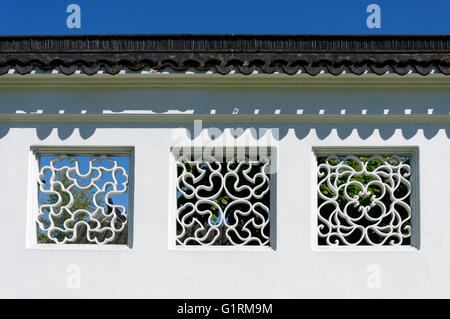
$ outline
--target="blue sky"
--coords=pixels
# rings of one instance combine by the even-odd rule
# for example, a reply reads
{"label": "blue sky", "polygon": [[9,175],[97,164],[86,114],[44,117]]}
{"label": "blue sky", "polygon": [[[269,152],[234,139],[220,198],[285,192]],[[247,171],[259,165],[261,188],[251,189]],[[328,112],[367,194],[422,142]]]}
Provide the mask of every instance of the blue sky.
{"label": "blue sky", "polygon": [[[326,0],[229,0],[225,1],[211,0],[172,1],[136,0],[119,1],[95,0],[30,0],[26,1],[12,0],[2,0],[1,4],[0,35],[77,34],[118,34],[193,33],[200,34],[223,33],[292,34],[450,34],[450,1],[446,0]],[[69,29],[66,25],[66,7],[73,3],[81,6],[81,29]],[[381,7],[381,29],[369,29],[366,25],[367,16],[366,7],[373,3]]]}

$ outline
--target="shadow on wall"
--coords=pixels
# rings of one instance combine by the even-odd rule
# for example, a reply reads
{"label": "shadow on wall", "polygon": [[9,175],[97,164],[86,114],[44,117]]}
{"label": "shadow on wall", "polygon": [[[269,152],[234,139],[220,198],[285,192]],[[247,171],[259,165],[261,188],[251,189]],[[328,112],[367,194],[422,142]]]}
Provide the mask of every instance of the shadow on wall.
{"label": "shadow on wall", "polygon": [[[277,88],[209,89],[160,89],[130,88],[110,89],[104,88],[82,89],[23,89],[1,89],[0,114],[28,113],[57,114],[63,112],[67,114],[96,114],[132,111],[136,112],[157,113],[175,112],[189,114],[232,114],[235,107],[239,108],[239,114],[321,114],[332,115],[343,114],[347,115],[416,114],[450,115],[450,91],[445,89],[421,88],[379,88],[375,89],[365,88],[354,89],[348,88],[289,88],[283,89]],[[275,127],[279,129],[279,139],[284,138],[289,129],[293,129],[298,139],[303,139],[314,128],[318,138],[323,139],[330,135],[332,129],[336,129],[339,137],[345,140],[355,128],[362,139],[368,139],[377,128],[382,139],[389,139],[398,128],[406,139],[414,137],[421,128],[426,139],[432,139],[442,128],[450,138],[449,124],[295,124],[270,123],[240,124],[236,123],[214,124],[203,124],[204,127],[216,127],[222,130],[231,127],[253,128]],[[6,136],[11,128],[36,128],[37,137],[42,140],[48,137],[53,129],[57,128],[59,137],[64,140],[71,136],[77,127],[83,140],[92,136],[97,128],[168,128],[185,127],[193,133],[193,124],[166,123],[106,124],[10,123],[0,121],[0,138]]]}
{"label": "shadow on wall", "polygon": [[[371,124],[294,124],[283,124],[275,123],[271,124],[233,123],[210,123],[212,124],[203,123],[202,127],[207,130],[211,139],[218,139],[226,130],[233,127],[236,138],[242,135],[245,131],[249,130],[254,139],[261,139],[270,130],[273,137],[277,140],[282,140],[288,133],[291,129],[300,141],[310,134],[314,132],[317,137],[322,140],[326,138],[335,130],[339,138],[343,140],[350,136],[355,129],[361,140],[365,140],[370,137],[377,131],[380,136],[383,140],[387,140],[394,135],[396,130],[400,130],[404,138],[408,140],[412,138],[421,130],[426,139],[432,139],[440,130],[444,130],[450,140],[450,124],[387,124],[383,125]],[[0,126],[0,138],[5,137],[11,128],[35,128],[37,136],[40,140],[46,139],[54,129],[57,129],[57,133],[60,139],[64,140],[68,138],[78,129],[80,136],[84,139],[88,139],[95,133],[96,129],[111,128],[185,128],[187,136],[192,139],[197,137],[199,132],[194,129],[193,123],[162,123],[112,124],[46,124],[28,123],[24,124],[18,123],[2,123]],[[276,135],[272,130],[277,129]],[[217,135],[218,130],[222,132]]]}

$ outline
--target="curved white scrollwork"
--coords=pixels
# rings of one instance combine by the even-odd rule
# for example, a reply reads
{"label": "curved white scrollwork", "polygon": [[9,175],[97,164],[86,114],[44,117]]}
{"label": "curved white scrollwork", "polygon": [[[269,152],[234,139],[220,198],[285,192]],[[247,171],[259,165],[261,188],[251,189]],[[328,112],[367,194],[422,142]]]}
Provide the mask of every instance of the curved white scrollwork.
{"label": "curved white scrollwork", "polygon": [[113,202],[112,196],[127,193],[128,176],[124,167],[119,166],[115,160],[105,155],[89,158],[89,168],[86,174],[80,173],[80,164],[77,157],[62,155],[51,160],[49,164],[41,168],[38,176],[39,196],[39,209],[35,219],[39,227],[39,231],[56,244],[76,243],[80,241],[80,236],[83,236],[86,243],[107,244],[114,241],[117,234],[123,231],[127,225],[127,216],[126,207]]}
{"label": "curved white scrollwork", "polygon": [[269,157],[262,156],[257,160],[250,160],[246,158],[242,160],[234,158],[225,162],[218,162],[213,156],[205,156],[200,160],[192,161],[190,157],[181,156],[176,159],[177,173],[177,201],[176,224],[177,230],[176,241],[177,245],[195,245],[242,246],[246,245],[263,246],[269,246],[270,229],[269,227],[270,197]]}
{"label": "curved white scrollwork", "polygon": [[318,157],[318,227],[319,245],[366,245],[370,246],[391,245],[410,245],[411,231],[411,184],[409,179],[411,174],[410,157],[395,155],[388,156],[374,155],[368,157],[355,155],[349,155],[343,156],[331,155],[327,157]]}

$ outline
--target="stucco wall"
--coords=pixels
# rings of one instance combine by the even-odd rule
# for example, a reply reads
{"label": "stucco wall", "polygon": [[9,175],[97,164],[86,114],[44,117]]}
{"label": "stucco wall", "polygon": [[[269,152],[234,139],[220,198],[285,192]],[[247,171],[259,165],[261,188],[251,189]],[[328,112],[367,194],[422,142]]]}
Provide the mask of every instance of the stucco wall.
{"label": "stucco wall", "polygon": [[[0,127],[0,147],[2,175],[0,190],[2,200],[0,242],[0,297],[107,297],[190,298],[217,297],[229,298],[380,297],[450,297],[450,215],[447,201],[450,176],[447,160],[450,156],[450,124],[367,124],[245,123],[204,123],[202,127],[233,128],[271,128],[279,131],[279,141],[272,141],[278,152],[276,215],[276,251],[176,251],[168,249],[169,153],[175,129],[179,135],[193,129],[193,123],[54,124],[50,123],[2,123]],[[313,251],[311,239],[311,218],[315,205],[312,199],[312,181],[316,176],[312,169],[312,146],[419,146],[420,206],[420,250],[406,251]],[[133,247],[127,250],[39,250],[26,248],[27,205],[29,154],[31,145],[119,145],[135,147]],[[131,110],[162,112],[175,111],[202,113],[230,114],[235,106],[239,108],[239,114],[260,110],[260,114],[296,114],[300,108],[304,114],[340,114],[343,108],[347,114],[381,114],[388,108],[390,114],[404,114],[406,108],[413,114],[428,114],[432,108],[434,114],[449,114],[450,91],[446,89],[420,88],[339,88],[279,89],[271,88],[185,89],[155,88],[127,89],[12,88],[0,90],[0,113],[35,112],[40,109],[47,113],[79,113],[84,109],[89,114],[110,110],[116,112]],[[67,267],[73,263],[81,268],[81,286],[77,289],[67,287]],[[370,265],[376,265],[380,271],[381,288],[368,288],[367,281],[371,274]],[[227,136],[226,144],[235,142]]]}

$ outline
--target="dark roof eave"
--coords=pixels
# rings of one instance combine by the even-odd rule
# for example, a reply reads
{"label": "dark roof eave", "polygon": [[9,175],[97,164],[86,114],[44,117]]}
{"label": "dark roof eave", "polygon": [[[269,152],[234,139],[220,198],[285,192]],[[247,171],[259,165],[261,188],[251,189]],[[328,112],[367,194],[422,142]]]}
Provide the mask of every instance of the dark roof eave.
{"label": "dark roof eave", "polygon": [[224,74],[232,67],[244,74],[248,74],[258,67],[264,72],[271,73],[278,67],[288,74],[295,74],[301,67],[307,74],[316,75],[319,68],[325,67],[331,74],[339,74],[345,68],[356,74],[361,74],[367,71],[382,74],[387,69],[393,69],[396,74],[407,74],[410,70],[425,75],[436,69],[445,75],[450,75],[450,35],[249,35],[245,34],[235,35],[204,35],[173,34],[169,35],[69,35],[47,36],[0,36],[0,75],[5,73],[11,68],[17,68],[19,73],[27,74],[32,68],[48,69],[61,68],[64,74],[72,74],[74,69],[81,67],[89,74],[103,67],[108,73],[115,74],[121,69],[126,68],[137,70],[148,67],[155,69],[170,68],[177,70],[192,68],[203,71],[213,68],[218,72]]}

